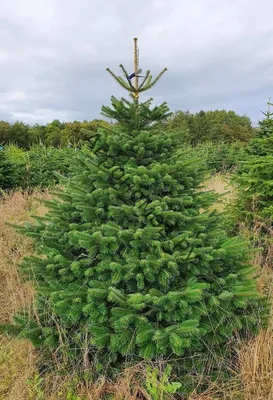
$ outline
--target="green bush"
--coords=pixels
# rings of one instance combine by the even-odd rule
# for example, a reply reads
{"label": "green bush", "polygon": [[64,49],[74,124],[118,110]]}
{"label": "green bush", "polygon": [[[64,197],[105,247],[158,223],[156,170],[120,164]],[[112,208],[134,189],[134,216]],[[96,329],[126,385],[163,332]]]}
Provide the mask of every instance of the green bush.
{"label": "green bush", "polygon": [[13,163],[20,166],[21,165],[25,165],[27,160],[27,151],[17,146],[17,145],[10,144],[6,146],[5,147],[5,152],[9,160]]}
{"label": "green bush", "polygon": [[20,180],[20,171],[17,165],[10,160],[5,150],[4,149],[0,150],[0,191],[14,189],[19,184]]}
{"label": "green bush", "polygon": [[153,400],[171,399],[172,395],[176,394],[182,385],[180,382],[170,382],[172,367],[167,364],[163,372],[156,368],[149,366],[146,369],[146,375],[145,386],[148,393]]}
{"label": "green bush", "polygon": [[14,188],[20,188],[24,190],[31,190],[34,188],[39,188],[43,189],[58,184],[60,180],[59,174],[60,174],[68,178],[71,161],[76,154],[76,149],[72,148],[62,148],[58,149],[53,147],[46,147],[42,145],[33,146],[30,150],[26,151],[15,145],[9,145],[5,147],[5,156],[6,164],[10,166],[14,171],[11,179],[8,178],[7,171],[5,177],[6,183],[3,182],[3,189]]}
{"label": "green bush", "polygon": [[204,157],[205,165],[212,173],[216,173],[220,172],[225,173],[234,171],[238,166],[246,157],[245,144],[241,142],[235,142],[237,143],[227,144],[223,143],[218,145],[211,143],[205,143],[197,146],[193,149],[199,157]]}
{"label": "green bush", "polygon": [[251,229],[256,220],[262,220],[272,226],[273,214],[273,183],[272,185],[273,176],[273,114],[270,114],[264,121],[260,122],[260,128],[259,135],[252,140],[247,150],[249,156],[241,165],[237,173],[234,177],[234,182],[237,186],[238,192],[238,217],[247,224]]}
{"label": "green bush", "polygon": [[15,166],[17,173],[17,177],[16,184],[14,188],[18,188],[18,189],[23,187],[23,182],[25,181],[26,177],[27,154],[27,152],[16,145],[7,145],[5,148],[6,155],[8,160]]}
{"label": "green bush", "polygon": [[56,173],[66,176],[69,176],[69,168],[71,163],[71,159],[75,156],[75,148],[63,148],[59,149],[52,147],[45,147],[41,145],[33,146],[27,153],[27,155],[24,178],[21,184],[23,188],[31,188],[38,187],[43,188],[53,186],[59,183],[59,179],[60,179]]}
{"label": "green bush", "polygon": [[247,156],[245,149],[245,144],[241,142],[237,142],[232,144],[215,144],[211,142],[206,142],[193,147],[189,145],[181,145],[181,149],[177,152],[183,154],[183,157],[187,156],[197,158],[201,160],[205,168],[213,174],[218,172],[225,173],[233,172],[237,169],[240,164]]}
{"label": "green bush", "polygon": [[237,190],[237,194],[235,202],[231,207],[231,223],[234,229],[237,230],[243,225],[251,233],[253,233],[254,245],[263,247],[264,262],[273,267],[272,258],[273,204],[273,113],[267,113],[265,119],[259,123],[260,129],[257,136],[251,141],[247,149],[248,157],[241,165],[237,173],[233,178],[233,182]]}
{"label": "green bush", "polygon": [[241,143],[234,143],[232,144],[225,144],[214,146],[212,150],[207,159],[207,165],[209,169],[215,172],[221,172],[225,173],[234,171],[238,167],[239,163],[243,161],[246,156],[244,148],[245,148],[245,144]]}

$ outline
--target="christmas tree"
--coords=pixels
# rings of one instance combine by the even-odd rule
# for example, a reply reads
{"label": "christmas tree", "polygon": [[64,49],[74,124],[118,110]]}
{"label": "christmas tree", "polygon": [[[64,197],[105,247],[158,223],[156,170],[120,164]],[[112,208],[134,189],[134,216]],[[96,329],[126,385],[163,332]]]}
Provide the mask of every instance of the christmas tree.
{"label": "christmas tree", "polygon": [[273,174],[273,114],[270,109],[272,104],[269,102],[268,112],[264,113],[265,119],[259,122],[259,130],[256,136],[251,140],[247,150],[249,155],[246,161],[242,163],[237,175],[234,176],[234,181],[237,186],[238,195],[233,210],[233,216],[237,227],[243,224],[249,231],[254,233],[254,244],[264,246],[263,252],[264,260],[272,266],[272,257],[270,254],[270,244],[272,244],[273,224],[273,183],[272,185]]}
{"label": "christmas tree", "polygon": [[9,161],[4,149],[2,147],[0,150],[0,191],[11,189],[17,186],[19,182],[20,176],[19,169],[16,165]]}
{"label": "christmas tree", "polygon": [[228,238],[222,228],[221,215],[210,209],[216,195],[199,189],[205,176],[200,161],[179,152],[180,134],[160,131],[160,124],[170,115],[166,103],[152,107],[152,99],[140,103],[139,95],[154,86],[165,70],[153,80],[149,70],[144,76],[142,83],[138,86],[139,72],[136,55],[135,72],[130,76],[121,64],[124,79],[109,70],[114,79],[131,94],[131,101],[112,97],[111,106],[102,107],[102,114],[118,122],[109,129],[101,129],[91,137],[89,149],[79,152],[74,167],[74,176],[68,180],[56,199],[48,203],[50,210],[46,217],[37,219],[37,223],[21,229],[36,240],[40,254],[25,260],[23,267],[36,284],[36,317],[31,320],[17,315],[15,327],[21,337],[29,337],[36,345],[59,349],[65,346],[75,357],[81,357],[80,350],[91,357],[93,350],[99,350],[99,357],[115,362],[126,360],[153,359],[159,357],[204,355],[224,347],[236,331],[250,331],[259,325],[257,314],[259,299],[253,274],[254,270],[249,261],[247,246],[238,237]]}

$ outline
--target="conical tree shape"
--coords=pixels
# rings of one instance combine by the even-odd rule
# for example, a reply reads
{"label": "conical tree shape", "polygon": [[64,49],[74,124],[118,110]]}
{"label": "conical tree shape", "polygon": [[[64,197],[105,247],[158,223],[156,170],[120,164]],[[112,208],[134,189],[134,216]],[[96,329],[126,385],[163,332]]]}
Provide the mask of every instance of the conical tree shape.
{"label": "conical tree shape", "polygon": [[227,238],[222,228],[220,215],[209,209],[215,198],[213,193],[198,190],[205,176],[199,161],[177,152],[179,137],[175,134],[158,130],[159,123],[167,118],[168,112],[167,104],[152,108],[151,101],[141,103],[135,97],[132,102],[112,97],[112,107],[103,107],[103,114],[120,122],[109,130],[101,129],[91,138],[90,149],[79,153],[74,169],[74,175],[66,184],[58,199],[48,203],[51,212],[34,226],[28,226],[23,230],[36,239],[41,256],[29,258],[24,263],[25,271],[35,278],[38,322],[30,324],[21,318],[18,325],[24,326],[21,336],[31,338],[36,344],[56,348],[64,346],[79,358],[83,340],[89,345],[89,353],[97,349],[109,360],[130,360],[151,359],[159,357],[205,355],[224,346],[236,331],[252,330],[259,325],[256,306],[259,300],[252,268],[248,261],[248,248],[237,238]]}
{"label": "conical tree shape", "polygon": [[258,131],[256,135],[250,142],[247,150],[249,155],[257,156],[272,155],[273,131],[273,113],[270,108],[273,104],[268,103],[269,108],[267,112],[261,112],[265,117],[263,120],[259,121],[259,127]]}
{"label": "conical tree shape", "polygon": [[248,149],[249,156],[239,169],[238,174],[234,177],[234,181],[237,186],[237,198],[233,212],[236,226],[243,224],[251,232],[256,232],[257,246],[263,245],[264,249],[263,254],[267,264],[273,266],[272,254],[270,249],[272,246],[273,224],[273,112],[265,113],[265,119],[259,122],[259,131],[256,137],[250,143]]}

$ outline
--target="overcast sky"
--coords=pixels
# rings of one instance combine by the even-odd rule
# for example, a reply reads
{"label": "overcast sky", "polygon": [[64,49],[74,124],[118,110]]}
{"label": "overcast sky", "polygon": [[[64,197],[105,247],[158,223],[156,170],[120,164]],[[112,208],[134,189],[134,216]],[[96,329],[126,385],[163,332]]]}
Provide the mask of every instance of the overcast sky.
{"label": "overcast sky", "polygon": [[109,104],[110,95],[126,95],[105,70],[109,66],[114,72],[119,72],[118,64],[123,63],[130,72],[133,68],[133,37],[139,37],[140,65],[144,70],[149,69],[156,75],[164,66],[168,67],[168,71],[157,85],[150,92],[156,103],[167,101],[172,112],[179,109],[193,111],[216,109],[231,109],[241,114],[248,114],[254,123],[262,116],[260,110],[266,110],[268,97],[273,95],[273,0],[268,0],[120,0],[0,0],[0,119],[13,121],[18,119],[30,123],[45,123],[57,118],[63,121],[100,118],[101,104]]}

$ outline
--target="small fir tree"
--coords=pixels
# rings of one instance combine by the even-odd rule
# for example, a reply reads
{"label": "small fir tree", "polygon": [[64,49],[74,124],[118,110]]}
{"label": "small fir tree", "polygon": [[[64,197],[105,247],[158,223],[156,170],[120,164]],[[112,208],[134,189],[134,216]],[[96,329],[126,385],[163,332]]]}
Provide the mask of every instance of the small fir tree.
{"label": "small fir tree", "polygon": [[28,151],[24,177],[23,176],[22,188],[30,190],[34,188],[40,188],[42,189],[53,186],[59,183],[59,175],[68,176],[69,174],[69,169],[71,161],[75,155],[75,148],[63,148],[57,149],[53,147],[46,147],[41,145],[34,146]]}
{"label": "small fir tree", "polygon": [[20,178],[19,168],[17,168],[16,164],[12,163],[7,156],[7,155],[4,149],[0,149],[0,191],[8,190],[14,188],[18,185]]}
{"label": "small fir tree", "polygon": [[49,202],[50,211],[45,218],[37,218],[37,224],[23,229],[36,239],[41,256],[27,258],[23,266],[36,284],[36,319],[28,320],[20,316],[16,321],[21,336],[30,338],[36,345],[57,348],[64,346],[78,357],[85,342],[85,356],[97,348],[101,361],[105,354],[108,361],[151,359],[159,357],[205,355],[215,350],[220,351],[236,331],[252,330],[260,324],[253,310],[259,303],[252,266],[248,262],[248,248],[238,237],[228,238],[223,231],[220,215],[210,209],[215,197],[212,192],[204,192],[199,189],[205,174],[197,160],[177,152],[180,134],[159,131],[158,126],[170,115],[166,103],[153,107],[150,100],[140,103],[138,95],[156,83],[164,71],[153,81],[148,70],[140,87],[133,85],[127,72],[121,64],[125,79],[109,72],[131,94],[132,100],[112,98],[110,107],[102,107],[103,115],[119,122],[110,128],[94,132],[89,149],[79,153],[74,166],[74,175],[66,184],[58,199]]}
{"label": "small fir tree", "polygon": [[238,193],[233,212],[236,227],[242,225],[254,234],[254,244],[263,246],[263,256],[272,267],[272,256],[270,256],[270,245],[272,244],[273,226],[273,114],[270,110],[271,103],[269,103],[269,108],[268,112],[264,113],[265,119],[259,122],[259,129],[256,137],[252,139],[247,149],[248,157],[242,164],[237,174],[234,178]]}

